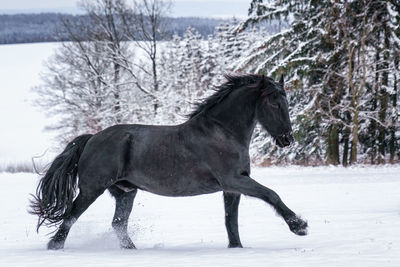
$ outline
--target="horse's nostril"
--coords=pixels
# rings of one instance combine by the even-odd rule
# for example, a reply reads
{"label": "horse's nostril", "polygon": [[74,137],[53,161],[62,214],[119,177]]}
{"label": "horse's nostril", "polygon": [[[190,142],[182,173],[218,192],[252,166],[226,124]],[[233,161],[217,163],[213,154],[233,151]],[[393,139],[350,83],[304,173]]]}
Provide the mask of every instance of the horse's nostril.
{"label": "horse's nostril", "polygon": [[280,136],[281,137],[281,141],[284,146],[287,146],[291,144],[294,140],[293,136],[292,136],[291,132],[287,132],[289,133],[285,133]]}
{"label": "horse's nostril", "polygon": [[289,145],[290,144],[290,140],[288,136],[286,134],[284,137],[284,141],[285,145]]}

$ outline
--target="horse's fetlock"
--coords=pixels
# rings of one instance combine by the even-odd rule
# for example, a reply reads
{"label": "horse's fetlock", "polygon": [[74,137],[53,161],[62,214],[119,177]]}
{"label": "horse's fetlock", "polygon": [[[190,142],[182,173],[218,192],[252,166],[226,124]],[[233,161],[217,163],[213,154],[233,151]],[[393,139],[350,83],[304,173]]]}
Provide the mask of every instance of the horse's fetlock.
{"label": "horse's fetlock", "polygon": [[135,245],[134,244],[132,241],[129,237],[126,237],[120,240],[120,247],[123,249],[136,249]]}
{"label": "horse's fetlock", "polygon": [[113,221],[112,223],[112,227],[116,230],[120,229],[122,225],[121,221]]}
{"label": "horse's fetlock", "polygon": [[228,248],[243,248],[242,244],[239,242],[237,243],[229,243]]}
{"label": "horse's fetlock", "polygon": [[50,250],[55,250],[62,249],[64,248],[64,244],[65,240],[60,240],[52,239],[48,242],[47,249]]}

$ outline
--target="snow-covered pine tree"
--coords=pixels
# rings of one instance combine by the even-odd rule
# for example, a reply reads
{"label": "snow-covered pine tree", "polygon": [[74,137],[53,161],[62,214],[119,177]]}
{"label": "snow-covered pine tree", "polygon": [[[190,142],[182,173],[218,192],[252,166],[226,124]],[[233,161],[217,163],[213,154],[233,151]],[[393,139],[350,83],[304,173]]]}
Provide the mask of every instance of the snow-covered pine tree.
{"label": "snow-covered pine tree", "polygon": [[218,56],[214,38],[210,34],[207,39],[206,45],[203,49],[203,53],[204,55],[203,60],[201,66],[201,74],[202,72],[201,83],[204,91],[206,91],[222,83],[223,78],[222,75],[221,67],[218,63]]}
{"label": "snow-covered pine tree", "polygon": [[160,110],[157,115],[157,123],[175,123],[182,120],[182,110],[182,103],[185,99],[184,88],[184,74],[182,66],[184,54],[183,46],[180,35],[174,34],[172,37],[171,41],[164,43],[165,47],[162,47],[159,67],[160,81],[160,92],[162,92],[160,99],[162,103]]}
{"label": "snow-covered pine tree", "polygon": [[315,62],[320,53],[318,47],[322,39],[321,35],[325,32],[324,26],[323,5],[313,5],[308,1],[264,1],[256,0],[251,3],[249,11],[249,17],[237,27],[237,31],[243,31],[254,25],[271,21],[281,20],[283,25],[290,19],[290,27],[268,37],[252,46],[248,55],[238,66],[238,70],[265,74],[277,78],[282,74],[285,78],[294,129],[294,133],[297,143],[289,149],[281,149],[271,146],[269,142],[258,141],[267,138],[263,132],[259,138],[256,135],[254,144],[256,151],[265,151],[266,155],[260,157],[267,161],[280,162],[288,159],[292,162],[307,164],[319,164],[324,157],[323,153],[325,144],[322,139],[322,130],[324,126],[321,122],[321,115],[316,109],[315,103],[317,99],[317,88],[313,86],[321,81],[322,75],[311,71],[315,68]]}
{"label": "snow-covered pine tree", "polygon": [[166,80],[161,82],[161,90],[167,98],[163,106],[168,109],[163,112],[173,113],[171,122],[180,122],[186,119],[185,115],[190,113],[193,107],[192,105],[200,99],[204,97],[206,92],[212,84],[215,74],[214,69],[216,65],[214,61],[215,54],[213,54],[213,48],[206,45],[201,36],[194,28],[188,27],[182,39],[175,34],[172,41],[168,43],[166,48],[163,53],[161,61],[161,68],[160,73]]}
{"label": "snow-covered pine tree", "polygon": [[227,71],[228,67],[229,66],[230,66],[231,61],[229,60],[233,57],[234,51],[234,47],[235,37],[233,31],[231,31],[231,25],[228,23],[224,22],[217,26],[215,30],[215,40],[217,47],[219,63],[221,67],[221,71]]}
{"label": "snow-covered pine tree", "polygon": [[[357,162],[357,155],[365,149],[359,142],[359,134],[364,131],[369,122],[374,121],[387,131],[389,130],[386,115],[388,109],[386,103],[387,95],[381,93],[374,99],[381,104],[380,117],[375,113],[368,112],[366,103],[372,99],[371,94],[367,94],[367,90],[374,82],[369,78],[380,71],[370,67],[379,64],[371,54],[373,44],[378,42],[371,39],[374,33],[372,25],[378,25],[375,19],[384,14],[375,6],[378,1],[352,1],[348,2],[318,1],[269,1],[253,0],[250,9],[250,16],[237,29],[242,30],[253,24],[273,19],[288,20],[291,27],[268,38],[260,45],[254,47],[250,56],[243,60],[240,69],[264,73],[274,77],[283,72],[288,79],[289,101],[292,106],[291,114],[294,125],[294,132],[298,143],[289,150],[276,153],[274,147],[263,147],[271,158],[281,158],[290,154],[289,158],[296,162],[302,159],[306,163],[323,161],[330,164],[338,164],[340,160],[339,153],[343,153],[342,164]],[[396,17],[394,1],[380,1],[393,14],[389,17]],[[385,70],[396,76],[396,71],[387,64],[383,64]],[[386,49],[395,47],[383,39],[379,41]],[[389,39],[396,40],[396,34],[392,34]],[[399,130],[392,130],[397,126],[392,126],[391,131],[395,133]],[[397,146],[394,141],[391,147]],[[385,77],[384,71],[380,76]]]}
{"label": "snow-covered pine tree", "polygon": [[373,74],[373,78],[367,87],[367,91],[369,95],[369,100],[366,104],[368,108],[368,113],[371,118],[368,122],[368,127],[364,127],[360,133],[360,142],[365,153],[364,158],[372,163],[394,162],[396,155],[396,151],[399,151],[399,137],[395,135],[399,128],[398,115],[399,117],[399,108],[397,104],[398,95],[397,90],[398,87],[397,82],[399,75],[399,70],[398,66],[400,46],[399,16],[400,4],[396,1],[376,1],[371,3],[368,12],[369,23],[372,27],[370,37],[367,43],[370,50],[370,54],[374,56],[374,60],[368,66]]}
{"label": "snow-covered pine tree", "polygon": [[[331,23],[342,38],[338,39],[339,45],[343,47],[342,61],[336,59],[336,65],[343,65],[343,77],[346,77],[344,87],[348,89],[347,94],[344,98],[346,101],[337,106],[343,115],[342,123],[345,132],[351,132],[350,163],[361,162],[381,163],[385,162],[385,152],[389,152],[389,141],[387,137],[391,126],[388,120],[388,110],[395,113],[396,107],[390,103],[388,90],[394,86],[391,78],[397,72],[389,57],[390,53],[397,50],[394,42],[396,35],[391,33],[387,24],[391,16],[388,10],[392,10],[390,1],[365,1],[335,3],[334,6],[340,16]],[[345,159],[347,152],[344,147],[343,165],[347,163]],[[397,127],[392,126],[392,130]]]}
{"label": "snow-covered pine tree", "polygon": [[390,163],[394,163],[396,158],[400,160],[400,136],[399,132],[400,126],[400,106],[398,102],[400,97],[399,93],[400,83],[400,4],[397,0],[392,0],[387,2],[387,9],[389,13],[390,18],[387,24],[389,29],[388,30],[391,34],[391,40],[392,46],[390,50],[389,61],[389,65],[393,70],[390,76],[391,84],[389,88],[391,109],[388,118],[390,122],[389,131],[389,139],[388,150],[390,156],[389,161]]}
{"label": "snow-covered pine tree", "polygon": [[239,31],[236,29],[239,22],[235,18],[231,23],[226,22],[222,23],[216,27],[214,41],[216,45],[218,51],[217,55],[221,71],[221,73],[233,72],[237,70],[240,63],[246,56],[249,50],[254,44],[256,42],[261,39],[268,34],[260,28],[255,27],[249,30]]}

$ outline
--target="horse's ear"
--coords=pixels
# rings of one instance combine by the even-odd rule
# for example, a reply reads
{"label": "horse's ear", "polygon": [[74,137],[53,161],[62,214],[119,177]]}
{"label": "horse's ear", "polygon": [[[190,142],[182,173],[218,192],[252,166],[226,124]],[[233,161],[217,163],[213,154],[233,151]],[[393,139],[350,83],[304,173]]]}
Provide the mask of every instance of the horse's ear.
{"label": "horse's ear", "polygon": [[260,81],[260,84],[258,84],[262,87],[265,87],[267,85],[265,76],[263,73],[262,76],[260,77],[262,77]]}
{"label": "horse's ear", "polygon": [[283,73],[280,78],[279,83],[280,83],[283,88],[284,86],[284,78]]}

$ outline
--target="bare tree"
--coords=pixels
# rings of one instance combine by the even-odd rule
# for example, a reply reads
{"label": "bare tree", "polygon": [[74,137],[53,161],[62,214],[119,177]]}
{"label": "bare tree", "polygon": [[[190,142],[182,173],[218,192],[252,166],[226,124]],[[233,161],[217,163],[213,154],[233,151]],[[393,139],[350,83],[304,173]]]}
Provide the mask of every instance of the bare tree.
{"label": "bare tree", "polygon": [[[127,9],[126,7],[120,6],[120,14],[124,27],[124,31],[128,39],[136,42],[137,46],[141,48],[145,54],[151,61],[151,70],[149,71],[142,67],[140,68],[152,78],[152,89],[156,94],[159,90],[158,69],[158,41],[166,37],[167,14],[169,13],[171,6],[171,2],[162,0],[134,0],[132,9]],[[156,113],[159,103],[154,103],[154,109]]]}
{"label": "bare tree", "polygon": [[154,102],[155,95],[141,85],[133,64],[133,54],[129,43],[125,41],[125,35],[122,29],[122,21],[119,12],[125,2],[117,0],[80,1],[80,6],[87,12],[88,16],[73,22],[66,19],[62,19],[63,28],[73,42],[64,42],[54,55],[47,63],[47,70],[42,76],[43,84],[35,89],[39,96],[37,103],[40,107],[44,107],[47,112],[58,116],[59,120],[52,128],[59,131],[61,139],[65,141],[78,134],[87,132],[93,133],[115,124],[132,122],[136,119],[140,120],[150,113],[146,106]]}

